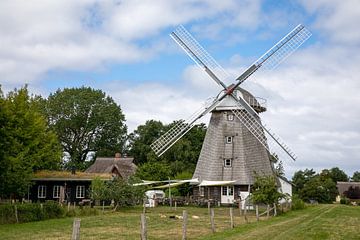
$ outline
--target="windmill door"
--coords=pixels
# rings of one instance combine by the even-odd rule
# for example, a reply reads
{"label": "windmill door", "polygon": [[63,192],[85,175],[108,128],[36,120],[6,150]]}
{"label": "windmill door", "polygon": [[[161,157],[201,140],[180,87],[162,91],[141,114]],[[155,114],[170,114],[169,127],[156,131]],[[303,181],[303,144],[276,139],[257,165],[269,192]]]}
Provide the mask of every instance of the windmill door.
{"label": "windmill door", "polygon": [[234,186],[222,186],[221,189],[222,187],[221,196],[221,203],[225,203],[223,204],[229,203],[233,203],[234,201]]}

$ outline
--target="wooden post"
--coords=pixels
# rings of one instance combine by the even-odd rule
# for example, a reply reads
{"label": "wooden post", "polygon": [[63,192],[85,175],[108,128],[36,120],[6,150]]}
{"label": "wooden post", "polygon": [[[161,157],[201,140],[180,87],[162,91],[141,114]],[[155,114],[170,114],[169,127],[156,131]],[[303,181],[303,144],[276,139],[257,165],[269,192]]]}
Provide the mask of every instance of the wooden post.
{"label": "wooden post", "polygon": [[208,206],[208,210],[209,216],[211,214],[210,210],[211,206],[211,204],[209,200],[207,204]]}
{"label": "wooden post", "polygon": [[177,209],[177,201],[175,201],[174,206],[176,212]]}
{"label": "wooden post", "polygon": [[245,203],[244,214],[244,218],[246,223],[248,223],[247,212],[247,206],[246,201],[245,199]]}
{"label": "wooden post", "polygon": [[141,216],[141,222],[140,226],[141,230],[141,240],[146,240],[147,238],[146,222],[146,217],[144,213],[142,213]]}
{"label": "wooden post", "polygon": [[242,202],[240,198],[239,203],[240,204],[238,204],[240,216],[242,215],[242,209],[241,206],[242,208],[241,203]]}
{"label": "wooden post", "polygon": [[214,218],[214,209],[211,209],[210,213],[211,211],[210,217],[211,225],[212,233],[215,233],[215,229]]}
{"label": "wooden post", "polygon": [[68,202],[67,210],[69,213],[70,207],[70,202]]}
{"label": "wooden post", "polygon": [[72,238],[70,239],[75,240],[79,240],[80,238],[80,225],[81,219],[74,219],[73,225]]}
{"label": "wooden post", "polygon": [[278,215],[277,214],[277,212],[276,203],[273,204],[274,208],[274,216]]}
{"label": "wooden post", "polygon": [[185,210],[183,210],[183,229],[182,240],[186,240],[187,224],[187,211]]}
{"label": "wooden post", "polygon": [[74,211],[76,207],[76,202],[74,202],[73,205]]}
{"label": "wooden post", "polygon": [[267,204],[267,219],[269,219],[270,206],[271,205]]}
{"label": "wooden post", "polygon": [[104,204],[105,200],[103,200],[102,205],[102,212],[104,215]]}
{"label": "wooden post", "polygon": [[234,228],[233,213],[233,209],[231,206],[230,211],[230,227],[233,228]]}
{"label": "wooden post", "polygon": [[14,205],[15,214],[16,222],[19,223],[18,214],[17,207],[18,206]]}
{"label": "wooden post", "polygon": [[40,207],[42,210],[43,208],[43,204],[41,202]]}
{"label": "wooden post", "polygon": [[259,211],[258,204],[256,204],[256,220],[259,221]]}

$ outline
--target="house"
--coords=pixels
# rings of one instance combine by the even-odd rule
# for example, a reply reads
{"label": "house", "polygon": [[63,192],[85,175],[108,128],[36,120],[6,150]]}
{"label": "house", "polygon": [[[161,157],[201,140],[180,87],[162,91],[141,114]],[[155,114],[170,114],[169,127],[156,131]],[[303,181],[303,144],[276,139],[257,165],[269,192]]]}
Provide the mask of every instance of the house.
{"label": "house", "polygon": [[123,157],[118,153],[113,157],[102,157],[96,158],[95,162],[84,172],[51,171],[40,171],[35,173],[32,180],[34,184],[33,184],[28,193],[28,199],[34,202],[38,201],[43,202],[47,200],[53,200],[63,202],[79,203],[90,199],[89,191],[92,179],[99,178],[105,181],[109,181],[115,177],[120,177],[124,179],[127,179],[134,174],[137,168],[133,162],[133,158],[129,157]]}
{"label": "house", "polygon": [[[360,182],[337,182],[337,188],[340,196],[344,196],[350,199],[360,199]],[[340,199],[339,197],[338,199]]]}

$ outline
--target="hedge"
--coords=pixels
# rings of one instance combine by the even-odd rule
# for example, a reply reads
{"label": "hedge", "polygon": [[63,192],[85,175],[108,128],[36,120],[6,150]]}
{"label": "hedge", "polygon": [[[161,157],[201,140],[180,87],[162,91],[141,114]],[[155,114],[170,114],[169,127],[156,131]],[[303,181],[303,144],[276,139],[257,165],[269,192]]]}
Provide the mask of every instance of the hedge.
{"label": "hedge", "polygon": [[[64,209],[56,202],[52,201],[48,201],[41,205],[41,204],[30,203],[20,204],[10,204],[0,205],[0,224],[17,223],[21,223],[34,221],[38,221],[47,219],[64,217],[65,213]],[[17,211],[17,220],[15,213]]]}

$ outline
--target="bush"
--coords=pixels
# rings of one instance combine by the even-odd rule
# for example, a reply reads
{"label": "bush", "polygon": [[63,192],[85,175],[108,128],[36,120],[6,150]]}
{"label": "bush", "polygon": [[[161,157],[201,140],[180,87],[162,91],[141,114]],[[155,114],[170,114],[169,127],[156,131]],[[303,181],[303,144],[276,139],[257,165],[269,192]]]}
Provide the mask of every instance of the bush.
{"label": "bush", "polygon": [[57,202],[53,201],[47,201],[44,205],[43,203],[44,218],[44,219],[59,218],[63,217],[65,212],[63,207],[60,206]]}
{"label": "bush", "polygon": [[349,205],[350,203],[350,199],[345,197],[342,197],[340,200],[340,204],[342,204]]}
{"label": "bush", "polygon": [[303,200],[298,197],[297,195],[293,195],[292,198],[292,202],[291,209],[294,210],[304,209],[306,206]]}

